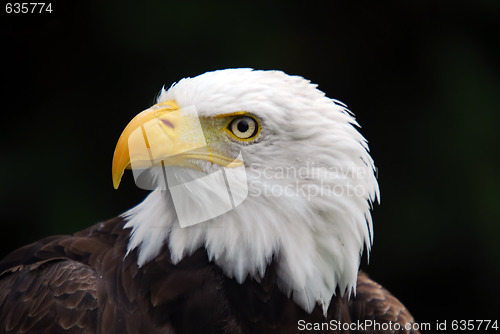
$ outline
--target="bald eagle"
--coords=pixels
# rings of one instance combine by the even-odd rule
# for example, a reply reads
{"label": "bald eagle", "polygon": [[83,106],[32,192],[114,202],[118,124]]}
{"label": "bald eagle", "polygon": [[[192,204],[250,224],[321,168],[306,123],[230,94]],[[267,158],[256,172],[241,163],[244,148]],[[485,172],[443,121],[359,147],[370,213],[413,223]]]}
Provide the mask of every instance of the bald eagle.
{"label": "bald eagle", "polygon": [[102,222],[69,236],[52,236],[15,250],[0,262],[0,320],[2,333],[290,333],[309,331],[329,333],[367,332],[416,333],[412,316],[398,300],[359,269],[361,254],[370,251],[373,239],[371,204],[379,199],[379,190],[366,140],[356,129],[357,123],[345,105],[328,97],[308,80],[281,72],[246,69],[225,69],[183,79],[160,93],[156,104],[136,116],[124,130],[115,149],[112,170],[114,184],[117,189],[125,169],[132,169],[137,185],[153,190],[143,202],[118,217]]}

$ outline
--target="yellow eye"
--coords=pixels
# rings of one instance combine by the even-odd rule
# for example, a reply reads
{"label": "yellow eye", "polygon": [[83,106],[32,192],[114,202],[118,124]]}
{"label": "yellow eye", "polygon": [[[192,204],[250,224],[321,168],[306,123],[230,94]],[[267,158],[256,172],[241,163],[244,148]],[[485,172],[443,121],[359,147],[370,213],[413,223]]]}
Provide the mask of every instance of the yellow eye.
{"label": "yellow eye", "polygon": [[259,132],[259,126],[257,122],[254,118],[247,116],[241,116],[234,119],[229,123],[228,128],[232,134],[236,137],[240,139],[249,140],[254,138]]}

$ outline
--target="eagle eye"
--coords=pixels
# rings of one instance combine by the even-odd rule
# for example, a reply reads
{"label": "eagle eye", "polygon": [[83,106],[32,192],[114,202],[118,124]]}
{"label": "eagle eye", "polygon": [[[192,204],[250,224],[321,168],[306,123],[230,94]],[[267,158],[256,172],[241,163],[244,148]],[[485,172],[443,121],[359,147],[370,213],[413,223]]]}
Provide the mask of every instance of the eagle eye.
{"label": "eagle eye", "polygon": [[228,129],[237,139],[250,140],[257,136],[259,129],[259,125],[256,120],[252,117],[248,116],[240,116],[233,119],[228,125]]}

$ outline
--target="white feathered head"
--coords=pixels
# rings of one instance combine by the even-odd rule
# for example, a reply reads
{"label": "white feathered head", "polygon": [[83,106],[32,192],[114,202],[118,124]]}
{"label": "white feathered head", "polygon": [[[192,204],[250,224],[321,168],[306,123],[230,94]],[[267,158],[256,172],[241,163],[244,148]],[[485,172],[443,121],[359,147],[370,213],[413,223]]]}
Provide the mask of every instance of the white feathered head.
{"label": "white feathered head", "polygon": [[[280,71],[261,71],[249,69],[228,69],[205,73],[197,77],[183,79],[160,94],[156,105],[135,117],[123,132],[116,149],[113,166],[113,176],[116,188],[126,167],[139,170],[152,166],[160,166],[151,172],[154,191],[139,205],[124,214],[132,231],[128,250],[139,248],[138,264],[142,265],[157,256],[164,244],[169,247],[174,264],[201,247],[205,248],[210,259],[223,269],[226,275],[242,282],[248,277],[259,281],[271,261],[276,261],[280,287],[283,292],[292,296],[296,303],[310,313],[318,303],[326,310],[337,287],[344,293],[355,289],[360,258],[364,248],[369,252],[373,237],[372,221],[370,213],[371,203],[379,197],[379,191],[366,141],[356,129],[357,123],[345,105],[328,97],[307,80],[298,76],[290,76]],[[186,226],[181,223],[189,214],[194,219]],[[196,219],[205,221],[195,225]]]}

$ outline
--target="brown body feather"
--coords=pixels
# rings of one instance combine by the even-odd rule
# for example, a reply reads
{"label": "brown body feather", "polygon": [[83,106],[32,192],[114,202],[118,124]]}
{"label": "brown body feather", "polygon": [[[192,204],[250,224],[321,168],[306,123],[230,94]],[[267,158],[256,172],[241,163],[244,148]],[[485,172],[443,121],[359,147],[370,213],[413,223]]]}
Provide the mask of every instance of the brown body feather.
{"label": "brown body feather", "polygon": [[[325,323],[334,320],[346,323],[368,320],[405,324],[413,322],[413,318],[403,305],[386,290],[362,273],[358,277],[357,295],[351,298],[334,296],[325,319],[319,306],[309,315],[278,289],[276,273],[273,263],[267,268],[265,277],[258,281],[248,278],[242,285],[225,276],[219,268],[208,260],[206,252],[200,249],[176,265],[171,264],[168,248],[164,247],[162,254],[141,268],[136,265],[137,255],[135,250],[125,257],[130,230],[123,229],[124,221],[120,217],[98,224],[71,236],[50,237],[16,250],[0,262],[0,332],[5,333],[226,333],[299,333],[299,321],[304,320],[303,324]],[[314,333],[357,333],[357,331],[336,331],[323,330]],[[399,333],[418,333],[403,330]]]}

